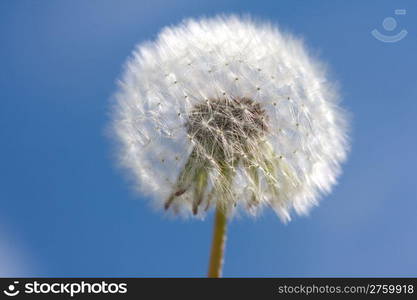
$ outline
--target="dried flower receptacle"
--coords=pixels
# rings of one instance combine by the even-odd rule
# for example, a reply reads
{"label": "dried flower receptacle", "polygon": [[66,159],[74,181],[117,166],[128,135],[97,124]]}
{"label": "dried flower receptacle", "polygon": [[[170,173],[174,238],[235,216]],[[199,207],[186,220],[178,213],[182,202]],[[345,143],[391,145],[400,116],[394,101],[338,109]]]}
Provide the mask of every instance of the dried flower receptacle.
{"label": "dried flower receptacle", "polygon": [[[234,99],[221,98],[207,100],[198,104],[191,110],[185,126],[189,137],[193,142],[194,148],[178,179],[175,189],[165,203],[165,209],[168,209],[173,201],[189,189],[193,189],[193,213],[197,215],[200,204],[205,203],[205,211],[210,207],[210,199],[216,191],[221,191],[222,195],[230,194],[231,185],[236,167],[242,164],[248,173],[251,173],[255,180],[258,176],[257,171],[254,167],[254,155],[250,152],[259,145],[268,128],[267,117],[260,104],[248,98],[238,98]],[[218,174],[216,190],[207,191],[208,177],[211,172]],[[227,203],[221,204],[226,212]],[[235,204],[237,199],[231,199]],[[252,203],[256,204],[255,198]],[[216,195],[217,199],[221,195]]]}

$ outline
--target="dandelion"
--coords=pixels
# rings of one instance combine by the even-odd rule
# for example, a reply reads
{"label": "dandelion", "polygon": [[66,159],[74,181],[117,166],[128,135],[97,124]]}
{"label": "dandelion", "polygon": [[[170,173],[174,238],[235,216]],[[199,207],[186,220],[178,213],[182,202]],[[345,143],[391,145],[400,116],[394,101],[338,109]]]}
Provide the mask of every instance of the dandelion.
{"label": "dandelion", "polygon": [[301,41],[269,24],[261,24],[240,17],[232,16],[186,21],[177,26],[164,28],[154,42],[140,44],[128,61],[117,92],[112,127],[119,143],[119,162],[132,173],[138,190],[154,199],[157,205],[175,213],[202,217],[211,208],[216,208],[214,233],[209,276],[220,276],[227,219],[239,210],[255,215],[265,206],[271,207],[284,222],[290,221],[293,212],[306,215],[312,206],[316,205],[321,195],[330,192],[340,171],[340,164],[346,157],[347,144],[345,115],[338,105],[338,97],[321,64],[308,55]]}

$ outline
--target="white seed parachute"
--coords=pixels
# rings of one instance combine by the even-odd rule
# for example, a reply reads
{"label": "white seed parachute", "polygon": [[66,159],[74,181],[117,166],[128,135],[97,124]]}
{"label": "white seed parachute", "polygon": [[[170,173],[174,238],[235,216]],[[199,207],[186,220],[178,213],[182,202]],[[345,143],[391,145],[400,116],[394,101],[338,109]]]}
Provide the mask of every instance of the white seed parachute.
{"label": "white seed parachute", "polygon": [[282,33],[274,26],[235,16],[224,16],[206,19],[187,20],[176,26],[163,29],[155,41],[139,44],[128,61],[116,95],[111,128],[118,143],[118,160],[133,176],[137,190],[155,200],[157,205],[176,212],[201,216],[211,207],[220,206],[229,214],[240,208],[255,215],[262,207],[270,206],[284,222],[290,220],[292,211],[305,215],[317,203],[320,196],[329,192],[335,183],[348,148],[346,119],[333,85],[327,78],[322,64],[309,56],[301,41],[288,33]]}

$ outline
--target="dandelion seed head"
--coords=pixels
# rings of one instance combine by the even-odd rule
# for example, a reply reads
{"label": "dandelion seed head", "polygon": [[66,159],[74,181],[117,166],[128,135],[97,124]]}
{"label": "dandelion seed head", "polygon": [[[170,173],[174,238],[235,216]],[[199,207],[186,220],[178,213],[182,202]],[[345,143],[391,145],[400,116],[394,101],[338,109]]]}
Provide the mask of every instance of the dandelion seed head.
{"label": "dandelion seed head", "polygon": [[112,128],[119,145],[118,151],[120,164],[132,174],[138,191],[149,196],[159,205],[175,212],[200,216],[214,206],[221,206],[230,214],[240,209],[256,215],[264,206],[272,207],[283,221],[290,220],[292,211],[306,215],[322,195],[329,192],[335,183],[348,148],[346,119],[333,85],[328,79],[321,63],[309,56],[302,42],[290,34],[281,32],[276,27],[233,16],[194,20],[187,20],[176,26],[164,28],[155,41],[140,44],[128,61],[116,95]]}

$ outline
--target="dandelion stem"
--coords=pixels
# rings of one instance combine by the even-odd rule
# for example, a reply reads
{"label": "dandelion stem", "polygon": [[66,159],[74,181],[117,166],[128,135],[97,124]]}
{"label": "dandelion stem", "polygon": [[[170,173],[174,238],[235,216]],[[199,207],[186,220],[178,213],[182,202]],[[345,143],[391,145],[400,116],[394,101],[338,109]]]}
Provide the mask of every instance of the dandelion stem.
{"label": "dandelion stem", "polygon": [[208,277],[213,278],[217,278],[221,277],[223,263],[226,238],[227,218],[225,213],[222,208],[218,205],[216,209],[214,225],[213,230],[213,235],[209,266]]}

